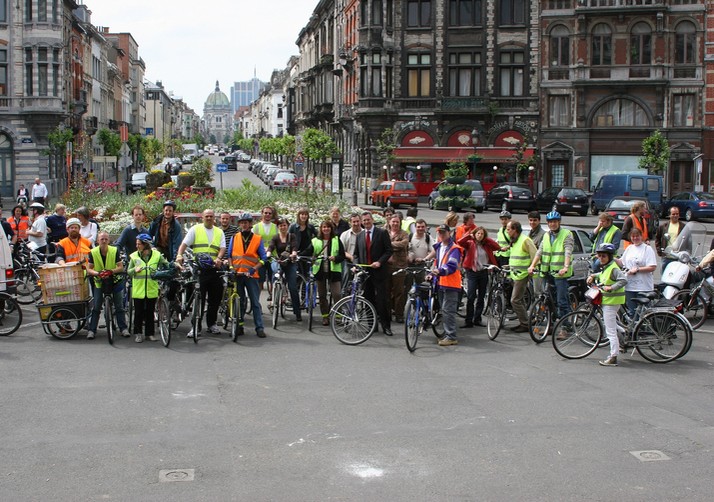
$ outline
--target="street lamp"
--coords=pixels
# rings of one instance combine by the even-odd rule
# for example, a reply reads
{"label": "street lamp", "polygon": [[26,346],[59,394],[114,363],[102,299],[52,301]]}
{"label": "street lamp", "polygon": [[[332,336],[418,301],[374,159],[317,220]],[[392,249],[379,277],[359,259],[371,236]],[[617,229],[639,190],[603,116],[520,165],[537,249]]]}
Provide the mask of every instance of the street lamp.
{"label": "street lamp", "polygon": [[528,174],[528,183],[531,190],[533,191],[534,187],[534,181],[535,167],[531,165],[531,166],[528,167],[529,176]]}
{"label": "street lamp", "polygon": [[417,182],[421,183],[421,171],[422,167],[421,165],[417,165],[416,167],[417,171]]}
{"label": "street lamp", "polygon": [[475,179],[476,177],[477,153],[477,147],[479,143],[479,131],[475,126],[471,132],[471,140],[474,151],[474,155],[473,168],[472,178]]}
{"label": "street lamp", "polygon": [[384,180],[387,181],[388,181],[388,166],[386,165],[383,166],[384,176]]}
{"label": "street lamp", "polygon": [[495,164],[493,167],[493,171],[494,183],[497,183],[497,170],[498,168]]}

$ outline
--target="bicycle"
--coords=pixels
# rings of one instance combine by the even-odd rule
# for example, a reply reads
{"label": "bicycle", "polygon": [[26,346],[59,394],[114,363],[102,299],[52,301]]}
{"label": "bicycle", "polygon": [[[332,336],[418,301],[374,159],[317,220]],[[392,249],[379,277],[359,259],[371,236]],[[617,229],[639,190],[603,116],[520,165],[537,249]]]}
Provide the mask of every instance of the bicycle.
{"label": "bicycle", "polygon": [[14,279],[16,286],[17,299],[18,303],[26,305],[37,301],[41,298],[40,277],[38,270],[40,266],[46,263],[47,255],[43,254],[31,249],[25,241],[19,241],[16,245],[18,248],[13,258],[14,274]]}
{"label": "bicycle", "polygon": [[0,336],[8,336],[17,331],[22,323],[23,315],[20,305],[16,298],[9,294],[4,292],[0,292]]}
{"label": "bicycle", "polygon": [[114,278],[118,276],[127,275],[123,272],[118,274],[114,274],[107,270],[100,272],[99,277],[101,281],[102,306],[104,313],[104,319],[106,327],[108,343],[113,346],[115,339],[115,335],[118,330],[118,326],[116,322],[116,317],[114,314],[114,289],[116,285]]}
{"label": "bicycle", "polygon": [[318,303],[317,294],[317,285],[313,268],[314,263],[321,263],[325,258],[321,256],[316,257],[298,256],[296,261],[302,261],[307,262],[308,267],[308,276],[306,277],[299,273],[297,279],[299,294],[300,292],[301,307],[307,311],[308,325],[308,330],[312,332],[313,322],[313,312]]}
{"label": "bicycle", "polygon": [[[553,321],[558,316],[557,293],[554,281],[556,277],[551,272],[540,272],[543,276],[541,293],[535,300],[528,311],[528,325],[531,338],[535,343],[541,343],[552,333]],[[581,279],[568,278],[568,300],[572,310],[576,310],[580,302],[578,293],[579,291]]]}
{"label": "bicycle", "polygon": [[[405,336],[406,346],[410,352],[414,352],[420,335],[426,328],[431,327],[434,334],[440,339],[444,334],[438,300],[436,295],[437,287],[437,278],[434,276],[419,284],[414,280],[409,290],[404,314]],[[408,267],[397,272],[405,271],[413,277],[422,272],[428,272],[428,267]]]}
{"label": "bicycle", "polygon": [[499,334],[504,322],[506,314],[507,302],[505,291],[507,283],[511,280],[509,278],[510,268],[506,264],[502,268],[495,265],[488,265],[485,267],[489,272],[488,302],[484,309],[484,315],[487,320],[487,332],[490,340],[495,340]]}
{"label": "bicycle", "polygon": [[333,334],[340,342],[349,345],[358,345],[369,339],[377,328],[377,315],[375,307],[363,295],[364,281],[368,278],[368,273],[364,268],[370,265],[354,265],[358,268],[354,273],[349,293],[334,304],[330,312],[330,327]]}
{"label": "bicycle", "polygon": [[[661,300],[657,292],[647,292],[636,298],[637,307],[632,318],[621,307],[618,322],[618,333],[622,353],[632,347],[646,360],[655,363],[666,363],[677,359],[685,354],[691,346],[692,328],[686,318],[676,310],[680,302],[665,299]],[[586,296],[588,305],[570,313],[559,320],[554,329],[558,333],[563,331],[562,335],[552,337],[554,349],[558,354],[567,359],[580,359],[588,356],[598,348],[609,345],[609,340],[603,338],[604,328],[601,309],[599,303],[602,293],[602,285],[594,285]]]}
{"label": "bicycle", "polygon": [[159,282],[159,294],[156,307],[157,311],[157,317],[159,328],[159,332],[163,346],[168,348],[171,340],[172,318],[171,302],[169,301],[168,296],[173,281],[175,276],[175,269],[156,271],[151,277]]}
{"label": "bicycle", "polygon": [[[285,313],[287,308],[292,306],[290,295],[287,285],[284,271],[282,267],[278,266],[277,272],[274,273],[272,303],[269,303],[269,307],[271,314],[272,328],[276,329],[279,317],[285,318],[286,317]],[[280,265],[288,263],[288,260],[279,260],[276,262]]]}
{"label": "bicycle", "polygon": [[709,316],[708,312],[711,305],[711,300],[714,295],[714,285],[711,281],[711,267],[706,271],[697,271],[693,274],[694,280],[689,289],[684,289],[677,292],[673,298],[682,301],[682,313],[690,323],[693,329],[695,330],[701,327]]}

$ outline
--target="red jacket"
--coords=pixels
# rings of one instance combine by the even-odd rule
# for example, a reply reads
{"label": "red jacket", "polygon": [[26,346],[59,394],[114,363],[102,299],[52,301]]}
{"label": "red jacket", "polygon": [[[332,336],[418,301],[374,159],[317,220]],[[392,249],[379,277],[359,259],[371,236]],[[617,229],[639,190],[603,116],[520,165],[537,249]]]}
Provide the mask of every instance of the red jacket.
{"label": "red jacket", "polygon": [[[471,270],[476,258],[476,243],[474,237],[470,232],[456,242],[458,245],[464,248],[464,257],[462,265],[464,269]],[[483,244],[482,244],[486,252],[490,264],[495,265],[499,265],[493,251],[500,250],[500,247],[496,241],[488,237],[484,239]]]}

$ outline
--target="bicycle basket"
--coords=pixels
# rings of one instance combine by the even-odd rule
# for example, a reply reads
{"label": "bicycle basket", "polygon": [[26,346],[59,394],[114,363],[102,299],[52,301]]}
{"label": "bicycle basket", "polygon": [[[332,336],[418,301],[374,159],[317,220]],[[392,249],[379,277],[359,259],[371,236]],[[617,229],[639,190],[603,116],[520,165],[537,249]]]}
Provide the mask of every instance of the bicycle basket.
{"label": "bicycle basket", "polygon": [[585,292],[585,296],[588,301],[596,305],[600,305],[602,302],[602,296],[601,291],[595,287],[591,287]]}

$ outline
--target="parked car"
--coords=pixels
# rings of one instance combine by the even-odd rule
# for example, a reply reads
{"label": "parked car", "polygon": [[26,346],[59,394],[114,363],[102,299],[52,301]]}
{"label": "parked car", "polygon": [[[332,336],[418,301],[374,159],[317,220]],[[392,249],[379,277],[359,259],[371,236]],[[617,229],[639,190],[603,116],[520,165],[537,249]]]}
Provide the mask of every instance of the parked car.
{"label": "parked car", "polygon": [[417,191],[413,183],[405,181],[384,181],[375,188],[370,195],[370,203],[376,205],[384,207],[388,206],[397,207],[401,205],[408,205],[417,206],[418,200],[418,196]]}
{"label": "parked car", "polygon": [[251,156],[248,154],[243,152],[239,152],[238,155],[238,161],[243,162],[248,162],[251,160]]}
{"label": "parked car", "polygon": [[552,210],[557,211],[562,214],[570,212],[575,212],[582,216],[586,216],[588,211],[588,195],[581,189],[573,187],[548,187],[536,197],[536,203],[538,210],[547,212]]}
{"label": "parked car", "polygon": [[289,171],[283,171],[277,173],[274,178],[269,185],[269,189],[284,189],[289,188],[296,187],[298,183],[298,178],[295,172]]}
{"label": "parked car", "polygon": [[662,217],[668,217],[670,208],[673,207],[678,207],[680,211],[680,217],[687,221],[690,221],[703,218],[714,218],[714,195],[707,192],[681,192],[671,196],[669,199],[664,202],[662,209]]}
{"label": "parked car", "polygon": [[[469,185],[473,188],[470,196],[472,203],[471,209],[475,209],[479,213],[483,212],[485,205],[484,199],[485,193],[480,180],[473,180],[469,179],[465,181],[465,185]],[[445,182],[441,181],[429,195],[427,203],[430,209],[434,209],[434,201],[439,197],[438,186]]]}
{"label": "parked car", "polygon": [[615,197],[625,196],[634,197],[643,197],[651,201],[653,207],[659,214],[663,200],[663,193],[664,181],[662,176],[639,174],[608,174],[601,177],[593,192],[591,199],[591,214],[596,215],[607,206],[611,199]]}
{"label": "parked car", "polygon": [[485,198],[485,206],[487,209],[491,208],[510,211],[519,210],[529,211],[536,210],[536,203],[534,195],[530,188],[527,184],[514,183],[508,182],[494,186]]}
{"label": "parked car", "polygon": [[146,180],[147,172],[140,172],[132,174],[130,189],[131,189],[132,193],[142,190],[146,189]]}
{"label": "parked car", "polygon": [[646,210],[645,215],[649,235],[653,237],[659,220],[657,213],[649,200],[643,197],[634,197],[623,196],[613,198],[603,212],[610,214],[613,217],[615,226],[621,229],[627,216],[631,215],[631,206],[637,201],[644,201]]}

